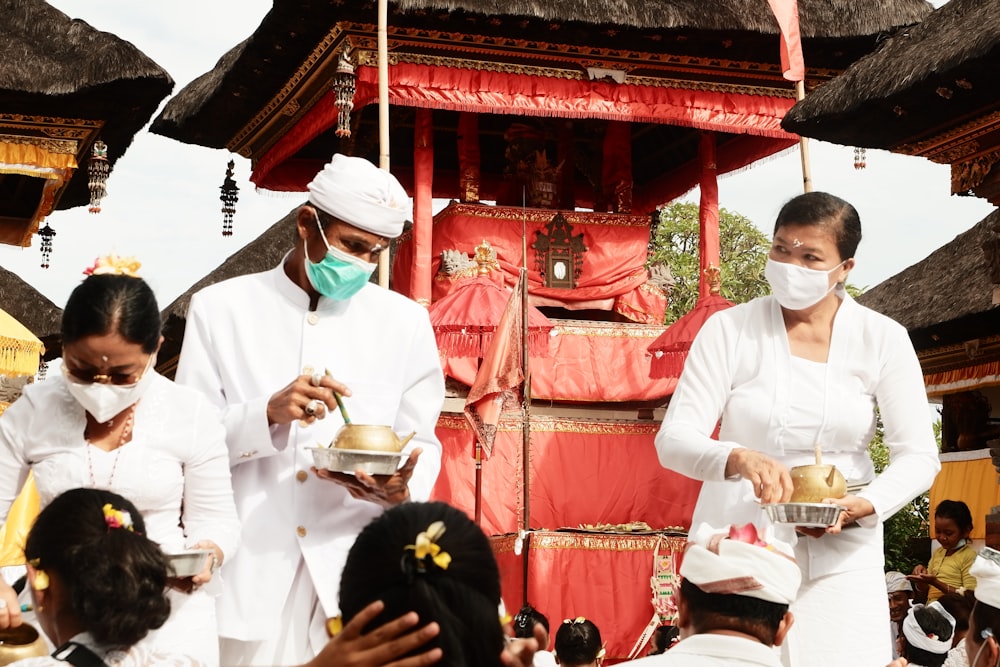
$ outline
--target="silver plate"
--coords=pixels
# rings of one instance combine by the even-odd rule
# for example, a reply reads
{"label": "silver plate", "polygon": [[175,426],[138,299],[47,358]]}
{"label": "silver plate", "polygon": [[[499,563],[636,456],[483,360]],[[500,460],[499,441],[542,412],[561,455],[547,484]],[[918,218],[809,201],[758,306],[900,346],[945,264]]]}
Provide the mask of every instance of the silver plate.
{"label": "silver plate", "polygon": [[763,507],[771,520],[776,523],[783,523],[806,527],[827,527],[836,523],[843,508],[839,505],[827,503],[780,503],[776,504],[764,504]]}
{"label": "silver plate", "polygon": [[170,568],[172,576],[179,577],[190,577],[198,574],[204,570],[208,559],[212,556],[213,551],[209,549],[194,549],[174,554],[167,554],[168,564]]}
{"label": "silver plate", "polygon": [[352,474],[359,470],[372,475],[390,475],[396,472],[401,462],[409,454],[400,452],[390,452],[319,447],[309,448],[312,453],[314,463],[317,468],[325,469],[331,471]]}

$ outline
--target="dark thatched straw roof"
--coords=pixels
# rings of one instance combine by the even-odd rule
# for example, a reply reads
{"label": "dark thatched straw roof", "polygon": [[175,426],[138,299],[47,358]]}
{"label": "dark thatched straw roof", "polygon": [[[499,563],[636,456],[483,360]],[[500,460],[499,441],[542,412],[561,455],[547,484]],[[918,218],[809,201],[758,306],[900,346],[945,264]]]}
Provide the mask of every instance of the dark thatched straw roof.
{"label": "dark thatched straw roof", "polygon": [[[496,32],[534,39],[593,45],[613,32],[619,48],[632,39],[618,31],[598,30],[614,26],[645,32],[676,49],[679,43],[665,39],[665,33],[729,35],[737,34],[778,35],[778,24],[763,0],[615,0],[510,0],[395,0],[389,2],[389,25],[422,26],[430,30],[483,30],[483,23],[497,23]],[[245,121],[262,108],[338,20],[375,24],[377,14],[374,0],[299,0],[276,3],[253,35],[224,55],[212,70],[195,80],[173,97],[150,128],[152,132],[193,144],[223,148]],[[852,0],[798,0],[802,37],[824,43],[832,39],[869,38],[921,21],[932,9],[926,0],[886,0],[879,2]],[[713,46],[714,51],[699,53],[704,57],[735,57]],[[754,52],[764,60],[777,59],[777,46],[764,57],[762,48]],[[561,24],[557,32],[551,24]]]}
{"label": "dark thatched straw roof", "polygon": [[[859,297],[859,302],[896,320],[908,329],[918,350],[931,346],[951,329],[966,338],[975,338],[976,334],[968,324],[969,319],[987,314],[993,314],[992,334],[997,332],[996,324],[1000,322],[1000,312],[993,304],[994,283],[991,274],[991,264],[983,250],[983,243],[999,234],[993,228],[1000,224],[1000,210],[996,210],[970,229],[935,251],[922,261],[893,276]],[[948,323],[958,323],[956,327],[948,327]],[[932,332],[938,338],[931,338]],[[993,260],[1000,262],[1000,257]]]}
{"label": "dark thatched straw roof", "polygon": [[[99,137],[109,146],[109,160],[112,164],[123,154],[137,132],[145,125],[160,103],[171,92],[174,83],[169,74],[132,44],[109,33],[96,30],[84,21],[73,19],[41,0],[0,0],[0,113],[106,121]],[[78,170],[57,206],[61,210],[89,202],[86,168]]]}
{"label": "dark thatched straw roof", "polygon": [[0,307],[26,327],[45,344],[46,350],[45,358],[50,359],[58,355],[61,332],[62,309],[12,272],[0,267]]}
{"label": "dark thatched straw roof", "polygon": [[840,76],[820,86],[790,110],[781,124],[787,131],[842,144],[888,149],[918,139],[923,133],[962,121],[965,114],[980,111],[984,113],[1000,106],[995,84],[995,75],[1000,62],[1000,8],[995,0],[950,0],[918,25],[885,40],[877,51],[859,60]]}

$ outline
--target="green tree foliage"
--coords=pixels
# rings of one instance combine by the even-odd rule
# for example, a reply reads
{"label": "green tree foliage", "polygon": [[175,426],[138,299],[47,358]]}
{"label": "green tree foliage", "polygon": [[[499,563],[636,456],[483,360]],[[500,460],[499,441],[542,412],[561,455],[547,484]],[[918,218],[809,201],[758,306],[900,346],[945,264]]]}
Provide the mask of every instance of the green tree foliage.
{"label": "green tree foliage", "polygon": [[[670,294],[665,323],[671,323],[692,309],[697,301],[699,288],[699,220],[697,203],[677,202],[661,210],[659,224],[651,243],[650,264],[665,263],[669,267],[675,282]],[[745,216],[722,208],[720,212],[720,251],[722,287],[722,296],[736,303],[745,302],[770,292],[764,276],[764,268],[770,245],[770,239]]]}

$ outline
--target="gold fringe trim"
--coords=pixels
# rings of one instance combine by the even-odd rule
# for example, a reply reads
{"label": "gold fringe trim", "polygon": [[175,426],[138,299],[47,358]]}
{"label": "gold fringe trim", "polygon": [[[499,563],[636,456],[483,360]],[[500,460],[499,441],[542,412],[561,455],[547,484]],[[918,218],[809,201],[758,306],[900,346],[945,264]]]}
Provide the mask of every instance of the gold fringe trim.
{"label": "gold fringe trim", "polygon": [[0,336],[0,374],[16,376],[35,375],[38,370],[41,356],[45,350],[44,345],[37,341],[28,341],[9,338],[5,336]]}
{"label": "gold fringe trim", "polygon": [[[642,422],[626,423],[596,420],[587,420],[537,416],[531,416],[531,430],[536,433],[557,432],[608,435],[656,435],[660,426],[659,422]],[[472,429],[463,415],[442,414],[438,419],[437,426],[451,430],[466,431]],[[503,415],[497,427],[497,432],[522,432],[521,417]]]}

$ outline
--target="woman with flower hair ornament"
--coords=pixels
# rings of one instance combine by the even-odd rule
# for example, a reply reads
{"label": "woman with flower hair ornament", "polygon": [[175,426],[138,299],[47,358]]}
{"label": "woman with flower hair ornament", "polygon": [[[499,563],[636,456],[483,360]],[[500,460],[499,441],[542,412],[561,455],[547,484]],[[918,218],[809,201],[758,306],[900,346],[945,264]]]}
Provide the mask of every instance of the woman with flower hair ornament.
{"label": "woman with flower hair ornament", "polygon": [[[62,316],[62,374],[28,386],[21,397],[0,417],[0,521],[5,517],[28,472],[32,470],[43,507],[66,489],[81,487],[108,489],[130,498],[141,511],[150,537],[170,554],[194,548],[210,550],[203,572],[175,581],[170,593],[172,616],[149,640],[170,649],[183,651],[209,664],[218,664],[215,599],[218,578],[212,574],[236,549],[239,538],[239,524],[234,504],[224,430],[217,410],[196,390],[175,384],[155,372],[156,356],[162,341],[159,308],[150,286],[136,274],[138,263],[134,259],[113,256],[97,261],[70,296]],[[22,620],[16,594],[6,583],[0,582],[0,628],[17,625]]]}
{"label": "woman with flower hair ornament", "polygon": [[170,615],[170,603],[165,592],[169,569],[166,557],[158,545],[148,538],[142,516],[132,503],[119,495],[106,490],[78,488],[70,490],[51,501],[40,513],[28,536],[25,551],[28,561],[27,580],[42,629],[57,648],[51,656],[24,659],[13,663],[21,667],[41,667],[70,664],[115,667],[138,667],[148,665],[168,667],[196,667],[203,664],[186,655],[153,647],[146,638],[151,631],[162,626]]}
{"label": "woman with flower hair ornament", "polygon": [[382,609],[364,628],[368,632],[407,613],[415,613],[420,627],[436,634],[428,642],[411,653],[411,657],[439,658],[434,664],[444,667],[530,667],[534,653],[545,640],[544,629],[538,626],[534,638],[507,641],[499,618],[500,590],[499,570],[488,539],[478,526],[463,512],[441,502],[420,503],[414,502],[395,506],[371,522],[360,533],[348,555],[341,578],[340,603],[344,621],[351,621],[376,601]]}

